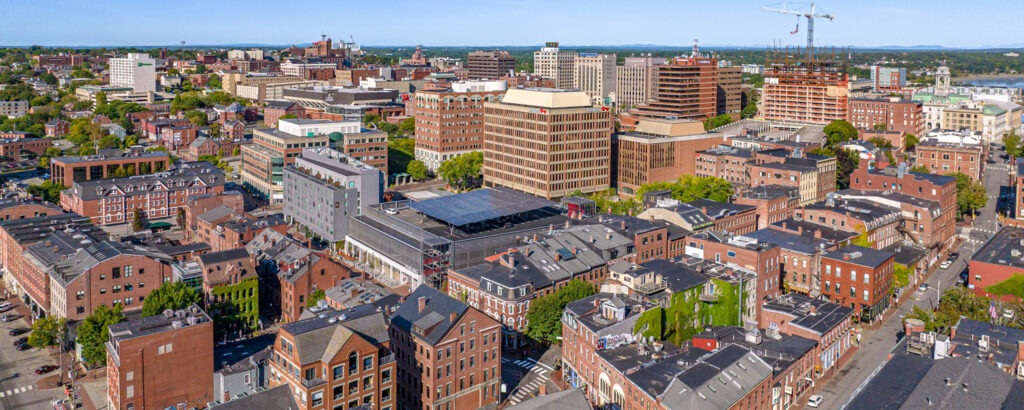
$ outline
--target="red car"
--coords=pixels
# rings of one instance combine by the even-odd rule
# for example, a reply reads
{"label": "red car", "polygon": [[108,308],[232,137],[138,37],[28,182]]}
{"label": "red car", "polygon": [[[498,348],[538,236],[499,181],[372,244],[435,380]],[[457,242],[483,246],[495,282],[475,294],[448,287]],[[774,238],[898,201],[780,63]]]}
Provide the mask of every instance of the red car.
{"label": "red car", "polygon": [[39,375],[45,374],[57,369],[58,367],[59,366],[51,365],[43,365],[45,366],[41,366],[35,370],[35,373]]}

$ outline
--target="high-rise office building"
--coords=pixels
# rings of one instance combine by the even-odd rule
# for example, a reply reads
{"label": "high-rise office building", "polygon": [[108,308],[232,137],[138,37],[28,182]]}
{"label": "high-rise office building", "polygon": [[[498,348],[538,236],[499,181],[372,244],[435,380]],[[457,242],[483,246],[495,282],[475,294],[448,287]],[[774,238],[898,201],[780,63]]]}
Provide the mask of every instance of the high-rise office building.
{"label": "high-rise office building", "polygon": [[574,88],[586,92],[593,102],[604,106],[604,99],[615,91],[615,78],[616,54],[609,54],[583,53],[576,57],[574,63]]}
{"label": "high-rise office building", "polygon": [[487,51],[473,51],[468,54],[466,65],[468,72],[468,79],[498,79],[506,75],[515,70],[516,62],[514,57],[510,55],[508,51],[502,50],[491,50]]}
{"label": "high-rise office building", "polygon": [[718,96],[717,95],[718,64],[716,59],[703,57],[699,54],[695,56],[675,58],[667,64],[655,66],[655,77],[652,98],[645,104],[640,105],[632,114],[639,118],[671,118],[691,120],[701,120],[715,116]]}
{"label": "high-rise office building", "polygon": [[109,58],[110,85],[115,86],[128,87],[132,87],[134,92],[151,92],[156,91],[155,60],[147,54],[141,53],[130,53],[124,58]]}
{"label": "high-rise office building", "polygon": [[575,60],[577,53],[572,51],[560,50],[558,42],[548,42],[541,50],[534,52],[534,72],[544,78],[555,81],[555,87],[561,89],[569,89],[574,87],[574,72]]}
{"label": "high-rise office building", "polygon": [[616,71],[616,80],[615,89],[616,105],[620,111],[629,110],[647,102],[653,94],[654,75],[656,65],[664,65],[667,61],[664,57],[626,57],[623,65],[617,66]]}
{"label": "high-rise office building", "polygon": [[506,80],[490,80],[488,81],[470,81],[454,83],[450,89],[438,90],[417,91],[413,97],[416,123],[415,132],[415,158],[423,162],[429,170],[436,171],[444,161],[469,152],[480,151],[483,143],[484,115],[484,102],[489,101],[497,101],[504,95],[506,88]]}
{"label": "high-rise office building", "polygon": [[906,86],[906,68],[900,67],[871,66],[870,73],[872,84],[872,91],[879,92],[885,92],[898,91]]}
{"label": "high-rise office building", "polygon": [[716,114],[737,113],[741,112],[743,99],[742,84],[742,67],[738,66],[732,66],[728,67],[719,67],[716,85],[717,97],[716,110]]}
{"label": "high-rise office building", "polygon": [[604,190],[610,186],[610,147],[613,122],[609,107],[595,108],[585,92],[553,89],[512,89],[507,92],[501,102],[485,102],[483,183],[487,186],[503,186],[546,198],[560,198],[578,190],[587,193]]}

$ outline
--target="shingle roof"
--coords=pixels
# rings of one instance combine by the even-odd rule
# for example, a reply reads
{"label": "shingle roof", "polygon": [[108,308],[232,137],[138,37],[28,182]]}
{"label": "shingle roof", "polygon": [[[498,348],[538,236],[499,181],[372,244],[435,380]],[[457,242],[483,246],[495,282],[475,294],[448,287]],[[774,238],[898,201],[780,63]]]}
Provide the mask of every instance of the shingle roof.
{"label": "shingle roof", "polygon": [[[406,301],[396,310],[391,319],[392,324],[407,333],[420,338],[433,345],[440,341],[454,323],[451,319],[451,314],[455,314],[455,321],[468,309],[467,305],[428,286],[420,285],[407,297]],[[420,297],[426,302],[422,311],[419,310]]]}

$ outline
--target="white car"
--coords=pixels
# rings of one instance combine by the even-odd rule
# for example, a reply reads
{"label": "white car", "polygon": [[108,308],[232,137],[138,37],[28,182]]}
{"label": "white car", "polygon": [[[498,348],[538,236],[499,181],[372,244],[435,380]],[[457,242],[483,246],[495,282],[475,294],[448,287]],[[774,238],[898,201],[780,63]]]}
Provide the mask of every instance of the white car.
{"label": "white car", "polygon": [[823,397],[820,395],[812,395],[808,400],[807,406],[810,407],[814,408],[818,408],[823,401]]}
{"label": "white car", "polygon": [[952,264],[952,261],[950,260],[945,260],[940,264],[940,268],[945,269],[949,268]]}

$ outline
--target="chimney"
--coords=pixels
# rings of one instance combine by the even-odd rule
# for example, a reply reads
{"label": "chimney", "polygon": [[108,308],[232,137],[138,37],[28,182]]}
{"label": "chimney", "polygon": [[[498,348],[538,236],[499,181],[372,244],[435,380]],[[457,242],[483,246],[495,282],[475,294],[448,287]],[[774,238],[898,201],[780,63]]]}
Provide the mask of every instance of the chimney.
{"label": "chimney", "polygon": [[700,209],[703,211],[701,212],[705,214],[709,213],[707,212],[707,208],[708,207],[704,206]]}
{"label": "chimney", "polygon": [[798,226],[797,233],[802,235],[803,228],[801,227],[803,226]]}
{"label": "chimney", "polygon": [[850,261],[851,259],[850,254],[848,253],[844,253],[842,256],[843,260],[846,261]]}
{"label": "chimney", "polygon": [[577,246],[573,246],[572,251],[574,255],[578,254],[579,251]]}
{"label": "chimney", "polygon": [[606,240],[610,240],[612,235],[611,232],[606,232]]}
{"label": "chimney", "polygon": [[418,298],[418,312],[421,313],[423,312],[426,306],[427,302],[427,298],[422,296]]}
{"label": "chimney", "polygon": [[594,306],[597,307],[600,305],[600,302],[598,298],[595,298],[594,301]]}
{"label": "chimney", "polygon": [[809,313],[814,314],[816,314],[816,306],[812,303],[813,304],[809,304]]}
{"label": "chimney", "polygon": [[557,252],[556,252],[554,256],[555,261],[560,261],[561,259],[561,254]]}
{"label": "chimney", "polygon": [[951,326],[950,331],[950,340],[954,339],[956,335],[957,329],[957,327],[955,326]]}
{"label": "chimney", "polygon": [[782,225],[783,230],[786,230],[788,225],[788,223],[784,221],[783,220]]}
{"label": "chimney", "polygon": [[449,318],[451,323],[455,323],[455,322],[457,318],[457,314],[456,312],[452,312],[449,314]]}
{"label": "chimney", "polygon": [[538,234],[534,233],[532,239],[535,243],[537,240],[537,235]]}
{"label": "chimney", "polygon": [[599,223],[603,223],[603,215],[599,215],[599,219],[598,221]]}
{"label": "chimney", "polygon": [[822,233],[820,229],[816,229],[814,236],[817,239],[821,239],[822,235]]}
{"label": "chimney", "polygon": [[564,228],[568,229],[569,228],[571,227],[570,221],[568,220],[566,220],[565,223]]}
{"label": "chimney", "polygon": [[354,288],[350,290],[350,297],[353,298],[357,297],[359,292],[358,289]]}
{"label": "chimney", "polygon": [[625,220],[622,220],[620,223],[620,229],[625,230],[626,228],[626,224]]}
{"label": "chimney", "polygon": [[650,217],[650,221],[653,222],[655,221],[655,218],[653,214]]}

